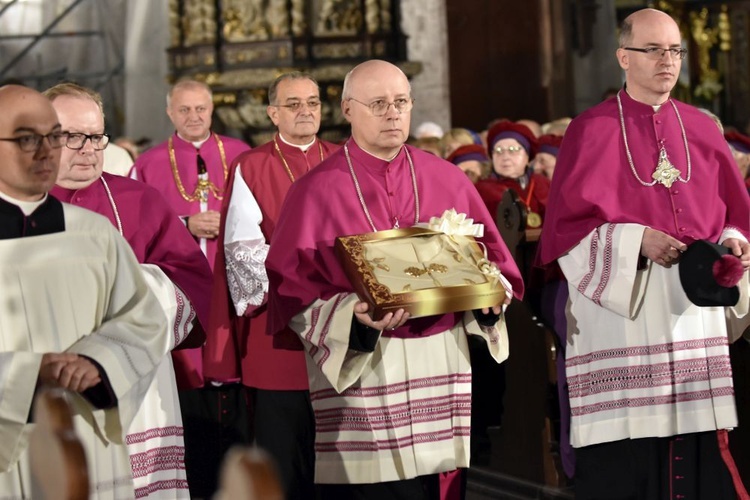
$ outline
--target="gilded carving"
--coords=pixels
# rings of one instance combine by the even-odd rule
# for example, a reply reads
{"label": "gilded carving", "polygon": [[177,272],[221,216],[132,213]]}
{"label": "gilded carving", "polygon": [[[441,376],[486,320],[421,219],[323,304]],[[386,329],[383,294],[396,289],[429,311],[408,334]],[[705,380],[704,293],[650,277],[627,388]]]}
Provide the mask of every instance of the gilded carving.
{"label": "gilded carving", "polygon": [[266,104],[262,102],[258,103],[252,102],[244,102],[237,107],[237,110],[243,121],[248,125],[255,128],[265,128],[269,126],[269,120],[266,111]]}
{"label": "gilded carving", "polygon": [[269,4],[266,10],[266,21],[271,33],[272,38],[279,38],[289,36],[289,18],[286,4],[286,0],[270,0]]}
{"label": "gilded carving", "polygon": [[245,124],[240,115],[236,109],[228,106],[224,106],[215,108],[215,111],[222,123],[233,129],[241,130],[245,128]]}
{"label": "gilded carving", "polygon": [[168,9],[168,20],[170,43],[170,47],[176,47],[180,45],[180,29],[179,6],[178,0],[169,0]]}
{"label": "gilded carving", "polygon": [[262,0],[225,0],[222,4],[223,32],[224,40],[231,42],[239,42],[267,40],[269,36],[265,21]]}
{"label": "gilded carving", "polygon": [[722,4],[717,25],[719,31],[718,35],[720,43],[720,50],[728,53],[731,49],[731,26],[728,11],[728,7]]}
{"label": "gilded carving", "polygon": [[700,83],[693,91],[696,96],[710,101],[720,92],[724,89],[719,80],[719,71],[711,67],[711,60],[710,51],[717,44],[719,37],[719,33],[717,29],[707,27],[709,14],[707,9],[703,8],[700,12],[691,12],[690,16],[691,34],[698,52],[697,56],[698,64],[699,79]]}
{"label": "gilded carving", "polygon": [[286,44],[280,45],[277,43],[273,43],[261,46],[245,47],[225,47],[223,53],[223,57],[226,63],[232,65],[247,63],[251,62],[255,64],[268,63],[289,58],[289,49]]}
{"label": "gilded carving", "polygon": [[374,34],[380,32],[387,32],[390,28],[391,21],[390,4],[390,0],[365,0],[365,15],[368,33]]}
{"label": "gilded carving", "polygon": [[182,28],[184,39],[184,46],[189,47],[189,46],[215,43],[216,39],[215,3],[211,0],[184,0],[184,10],[182,18]]}
{"label": "gilded carving", "polygon": [[304,5],[304,0],[292,0],[292,10],[291,14],[292,24],[292,32],[293,36],[298,37],[304,35],[307,29],[307,23],[305,18]]}
{"label": "gilded carving", "polygon": [[333,43],[325,44],[323,43],[313,46],[313,55],[317,58],[326,58],[337,59],[358,57],[362,56],[362,45],[357,42],[352,43]]}
{"label": "gilded carving", "polygon": [[358,34],[362,26],[363,18],[359,2],[358,0],[323,0],[316,28],[316,35],[351,36]]}

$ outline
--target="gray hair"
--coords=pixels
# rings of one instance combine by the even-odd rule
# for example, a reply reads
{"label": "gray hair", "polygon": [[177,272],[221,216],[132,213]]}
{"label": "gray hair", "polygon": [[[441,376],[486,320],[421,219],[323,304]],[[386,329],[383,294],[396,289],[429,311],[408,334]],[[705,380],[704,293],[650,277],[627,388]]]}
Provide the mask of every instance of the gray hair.
{"label": "gray hair", "polygon": [[186,79],[181,79],[171,87],[167,94],[166,99],[167,107],[169,107],[171,103],[171,99],[176,91],[185,89],[194,90],[205,90],[208,94],[211,99],[213,98],[212,90],[206,83],[195,80],[188,78],[184,78]]}
{"label": "gray hair", "polygon": [[276,78],[271,84],[268,89],[268,100],[270,105],[274,105],[276,103],[278,87],[281,82],[288,80],[308,80],[315,84],[319,92],[319,84],[311,74],[300,71],[294,71],[285,73]]}
{"label": "gray hair", "polygon": [[94,90],[77,84],[72,82],[63,82],[52,87],[41,93],[51,101],[63,96],[70,96],[80,98],[89,99],[96,103],[100,110],[103,118],[105,117],[103,102],[101,94]]}

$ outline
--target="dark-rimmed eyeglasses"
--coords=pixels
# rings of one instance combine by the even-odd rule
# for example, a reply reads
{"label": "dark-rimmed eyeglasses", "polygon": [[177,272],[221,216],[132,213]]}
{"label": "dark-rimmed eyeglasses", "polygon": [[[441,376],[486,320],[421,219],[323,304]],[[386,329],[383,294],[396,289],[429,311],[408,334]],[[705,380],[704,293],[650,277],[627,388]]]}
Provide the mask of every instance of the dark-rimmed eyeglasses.
{"label": "dark-rimmed eyeglasses", "polygon": [[66,133],[67,140],[66,140],[65,144],[69,149],[78,150],[82,149],[85,145],[86,141],[89,140],[94,150],[104,150],[108,145],[110,138],[109,134],[96,134],[70,133]]}
{"label": "dark-rimmed eyeglasses", "polygon": [[352,97],[347,98],[369,108],[374,117],[381,117],[385,115],[392,104],[399,114],[407,113],[412,109],[414,100],[413,98],[402,98],[396,99],[392,102],[389,102],[382,99],[378,99],[371,102],[369,104],[358,100]]}
{"label": "dark-rimmed eyeglasses", "polygon": [[286,108],[293,112],[297,112],[301,110],[303,106],[307,105],[307,108],[313,111],[318,109],[321,105],[321,101],[316,99],[312,99],[307,101],[298,101],[286,104],[272,105],[275,107]]}
{"label": "dark-rimmed eyeglasses", "polygon": [[56,131],[45,135],[38,134],[34,133],[12,138],[0,138],[1,141],[15,142],[22,151],[27,152],[35,152],[40,148],[42,141],[46,138],[51,148],[59,148],[64,145],[67,137],[65,133],[61,131]]}
{"label": "dark-rimmed eyeglasses", "polygon": [[512,146],[506,147],[498,146],[493,149],[493,154],[500,155],[504,154],[506,152],[512,156],[515,156],[521,153],[525,149],[520,146]]}
{"label": "dark-rimmed eyeglasses", "polygon": [[687,53],[687,48],[671,48],[649,47],[644,48],[624,47],[624,50],[639,52],[644,53],[649,59],[658,60],[662,59],[668,51],[673,59],[684,59]]}

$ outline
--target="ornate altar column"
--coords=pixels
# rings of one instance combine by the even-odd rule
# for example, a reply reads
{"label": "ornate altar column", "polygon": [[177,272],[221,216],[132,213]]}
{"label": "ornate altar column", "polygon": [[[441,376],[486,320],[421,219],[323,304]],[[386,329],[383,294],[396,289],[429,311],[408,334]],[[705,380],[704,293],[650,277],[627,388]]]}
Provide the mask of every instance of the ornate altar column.
{"label": "ornate altar column", "polygon": [[186,75],[204,81],[214,89],[215,110],[220,122],[227,128],[240,133],[253,145],[270,140],[272,129],[265,112],[267,87],[280,73],[295,69],[308,71],[319,81],[323,103],[321,136],[329,140],[339,140],[347,135],[347,125],[340,113],[339,103],[344,75],[359,62],[373,58],[389,60],[398,65],[411,77],[420,71],[420,64],[406,61],[406,38],[400,27],[401,8],[398,0],[170,0],[170,47],[168,51],[170,78],[175,80]]}

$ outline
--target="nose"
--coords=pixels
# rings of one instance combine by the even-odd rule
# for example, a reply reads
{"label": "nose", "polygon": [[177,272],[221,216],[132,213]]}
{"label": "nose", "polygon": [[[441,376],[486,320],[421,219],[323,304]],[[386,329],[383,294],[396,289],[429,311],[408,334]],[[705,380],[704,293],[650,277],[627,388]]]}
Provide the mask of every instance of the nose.
{"label": "nose", "polygon": [[95,151],[95,148],[94,148],[92,139],[89,137],[84,137],[83,143],[80,149],[78,150],[81,152],[85,151],[87,152],[91,152]]}
{"label": "nose", "polygon": [[44,158],[48,156],[54,148],[52,147],[49,136],[43,136],[36,151],[34,156],[38,158]]}
{"label": "nose", "polygon": [[394,115],[397,119],[403,113],[396,108],[396,103],[394,102],[388,102],[386,110],[385,115],[390,117],[394,117]]}

